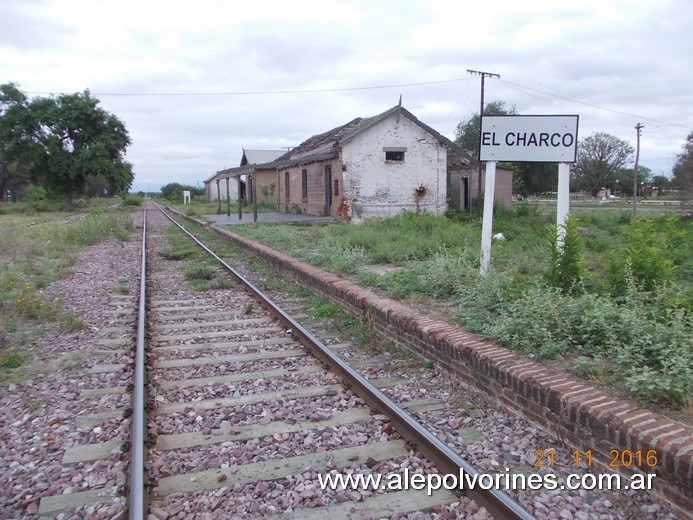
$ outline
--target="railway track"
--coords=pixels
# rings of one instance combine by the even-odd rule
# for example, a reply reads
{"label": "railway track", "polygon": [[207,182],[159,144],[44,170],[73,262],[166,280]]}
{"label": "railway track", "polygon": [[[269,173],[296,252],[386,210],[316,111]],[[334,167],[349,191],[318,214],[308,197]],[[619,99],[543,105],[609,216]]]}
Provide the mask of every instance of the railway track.
{"label": "railway track", "polygon": [[[96,387],[83,392],[86,399],[120,391],[123,395],[119,409],[100,410],[98,406],[80,418],[80,424],[97,432],[121,429],[131,421],[132,439],[128,450],[120,437],[67,449],[62,463],[75,465],[100,458],[116,458],[120,449],[130,454],[129,492],[126,500],[124,483],[94,492],[74,493],[72,505],[62,497],[43,497],[39,513],[46,514],[106,497],[127,502],[130,518],[240,518],[279,515],[283,518],[380,517],[437,509],[444,517],[464,516],[471,499],[498,518],[532,518],[525,510],[506,495],[494,489],[470,491],[467,499],[440,488],[429,495],[425,490],[321,489],[320,478],[329,475],[399,475],[398,481],[410,480],[410,474],[477,472],[406,412],[424,413],[444,407],[439,399],[411,399],[397,405],[382,392],[407,381],[395,376],[367,380],[359,374],[377,370],[378,358],[347,365],[338,356],[352,347],[333,335],[318,339],[221,260],[220,266],[236,279],[231,290],[195,292],[187,290],[175,262],[166,260],[161,240],[144,225],[142,278],[136,355],[130,355],[126,346],[132,341],[134,297],[116,299],[114,314],[122,317],[122,323],[105,331],[113,336],[102,341],[105,358],[92,368]],[[158,220],[157,229],[174,224],[150,206],[148,220]],[[124,373],[114,388],[112,373]],[[129,375],[129,361],[135,359],[134,375]],[[99,373],[112,375],[99,381]]]}

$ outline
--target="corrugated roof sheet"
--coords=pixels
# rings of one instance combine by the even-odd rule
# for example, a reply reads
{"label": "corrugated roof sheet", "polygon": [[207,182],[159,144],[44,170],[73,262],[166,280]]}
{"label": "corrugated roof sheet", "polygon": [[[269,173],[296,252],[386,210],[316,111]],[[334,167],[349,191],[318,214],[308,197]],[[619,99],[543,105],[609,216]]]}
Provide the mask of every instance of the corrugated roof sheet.
{"label": "corrugated roof sheet", "polygon": [[263,164],[273,162],[287,151],[285,150],[244,150],[244,151],[240,166],[256,164]]}

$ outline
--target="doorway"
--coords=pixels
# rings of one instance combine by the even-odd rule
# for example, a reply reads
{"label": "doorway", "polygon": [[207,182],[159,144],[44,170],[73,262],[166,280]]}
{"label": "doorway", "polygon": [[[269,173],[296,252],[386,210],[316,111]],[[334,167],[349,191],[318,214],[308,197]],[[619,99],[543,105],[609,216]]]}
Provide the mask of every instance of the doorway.
{"label": "doorway", "polygon": [[331,216],[332,202],[332,180],[331,165],[326,165],[324,169],[324,181],[325,197],[324,216]]}

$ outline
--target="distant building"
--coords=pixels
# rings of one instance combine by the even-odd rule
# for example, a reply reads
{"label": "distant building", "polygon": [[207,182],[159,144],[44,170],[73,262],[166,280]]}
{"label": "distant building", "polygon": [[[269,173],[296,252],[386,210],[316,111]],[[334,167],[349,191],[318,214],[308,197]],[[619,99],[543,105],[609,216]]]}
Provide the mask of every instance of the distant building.
{"label": "distant building", "polygon": [[257,193],[258,202],[277,203],[276,169],[272,162],[286,151],[284,150],[244,150],[239,167],[225,169],[217,172],[204,182],[206,196],[210,201],[219,200],[226,200],[227,182],[231,200],[243,199],[249,203],[253,203],[253,193]]}
{"label": "distant building", "polygon": [[[460,211],[469,211],[478,197],[478,168],[475,166],[471,168],[450,169],[450,206]],[[494,195],[494,200],[499,204],[506,209],[512,209],[513,198],[512,193],[513,176],[512,171],[504,169],[497,168],[496,173]],[[482,165],[481,191],[483,196],[485,190],[485,171]]]}
{"label": "distant building", "polygon": [[357,118],[341,126],[311,137],[277,159],[279,211],[338,217],[347,220],[359,221],[366,218],[396,215],[408,211],[441,215],[448,209],[448,161],[454,157],[459,168],[470,168],[475,161],[454,143],[417,119],[411,112],[398,105],[375,117]]}
{"label": "distant building", "polygon": [[[449,206],[465,212],[477,195],[477,162],[456,144],[419,120],[400,104],[376,116],[355,119],[345,124],[309,138],[290,150],[245,150],[239,167],[222,170],[205,181],[205,189],[209,200],[226,199],[227,184],[231,199],[241,198],[252,204],[255,193],[259,202],[276,203],[277,211],[336,217],[349,221],[396,215],[407,211],[443,215]],[[495,199],[506,207],[512,207],[512,171],[497,169]]]}

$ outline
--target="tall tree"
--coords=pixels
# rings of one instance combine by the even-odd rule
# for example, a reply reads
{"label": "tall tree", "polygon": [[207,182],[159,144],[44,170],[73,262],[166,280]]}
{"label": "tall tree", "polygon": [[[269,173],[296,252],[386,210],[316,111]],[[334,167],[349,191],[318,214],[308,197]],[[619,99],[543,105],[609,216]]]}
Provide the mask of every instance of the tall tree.
{"label": "tall tree", "polygon": [[683,151],[677,156],[677,160],[673,168],[673,176],[672,185],[677,189],[681,190],[684,197],[688,198],[693,197],[693,131],[687,137],[686,141],[683,146]]}
{"label": "tall tree", "polygon": [[[557,187],[557,169],[555,165],[538,163],[517,162],[515,163],[502,163],[498,166],[513,171],[513,192],[525,195],[536,194],[549,191],[555,191]],[[455,142],[478,161],[479,155],[479,147],[481,120],[478,112],[471,116],[468,120],[460,122],[457,126],[455,133]],[[515,106],[506,107],[506,102],[497,100],[488,103],[484,109],[484,115],[519,115]]]}
{"label": "tall tree", "polygon": [[626,195],[632,195],[635,184],[637,184],[639,193],[643,186],[652,186],[654,182],[651,169],[641,164],[638,169],[638,178],[637,183],[634,183],[634,168],[622,168],[608,179],[604,187],[619,191]]}
{"label": "tall tree", "polygon": [[669,189],[671,183],[671,179],[664,175],[656,175],[652,177],[652,182],[653,184],[661,194],[661,192]]}
{"label": "tall tree", "polygon": [[161,192],[163,197],[169,200],[174,201],[178,201],[182,200],[183,196],[183,191],[190,191],[192,196],[200,195],[204,195],[204,189],[189,185],[182,185],[179,183],[169,183],[161,188]]}
{"label": "tall tree", "polygon": [[[56,97],[37,97],[30,101],[12,84],[2,86],[2,92],[12,96],[12,105],[2,114],[2,119],[8,118],[0,127],[3,131],[2,142],[7,142],[13,158],[28,168],[34,181],[43,185],[51,194],[64,196],[70,206],[74,196],[84,195],[88,176],[103,175],[112,193],[124,193],[131,185],[133,178],[132,167],[124,158],[126,149],[131,143],[126,127],[118,118],[99,107],[99,100],[91,96],[87,89],[83,93],[63,94]],[[5,135],[5,128],[11,126],[12,131]]]}
{"label": "tall tree", "polygon": [[[479,154],[481,119],[478,112],[472,115],[468,120],[459,123],[455,131],[455,143],[471,155],[478,160]],[[489,103],[484,107],[484,115],[518,115],[515,106],[506,109],[505,102],[496,100]]]}
{"label": "tall tree", "polygon": [[617,173],[630,161],[634,151],[633,147],[627,142],[604,132],[597,132],[583,139],[578,143],[577,162],[574,168],[574,182],[576,187],[589,191],[593,197],[596,197],[600,189],[614,185],[617,178]]}
{"label": "tall tree", "polygon": [[29,118],[26,96],[12,83],[0,85],[0,198],[9,191],[15,201],[18,194],[29,182],[29,173],[24,163],[32,143],[30,136],[25,130],[25,124]]}
{"label": "tall tree", "polygon": [[522,162],[518,163],[513,163],[513,192],[525,196],[557,191],[558,181],[558,168],[556,164],[550,163],[541,163]]}

